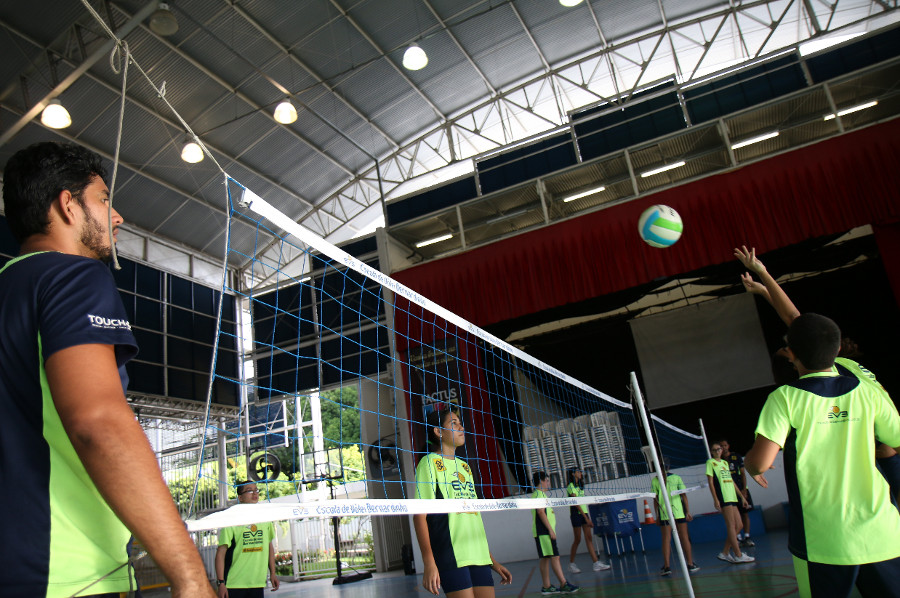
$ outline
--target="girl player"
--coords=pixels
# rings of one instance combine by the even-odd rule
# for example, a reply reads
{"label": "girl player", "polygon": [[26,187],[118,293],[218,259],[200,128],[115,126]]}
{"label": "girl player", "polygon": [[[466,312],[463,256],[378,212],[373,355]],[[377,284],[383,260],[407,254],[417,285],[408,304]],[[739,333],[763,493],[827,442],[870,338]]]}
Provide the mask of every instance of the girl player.
{"label": "girl player", "polygon": [[[609,570],[611,566],[599,560],[591,538],[592,524],[586,506],[582,505],[570,506],[570,522],[573,528],[574,539],[570,551],[570,559],[569,570],[573,573],[581,573],[574,560],[583,533],[586,545],[593,563],[593,571]],[[583,473],[577,469],[570,469],[567,473],[567,495],[571,497],[584,497],[584,490]]]}
{"label": "girl player", "polygon": [[[477,513],[414,514],[414,525],[424,564],[423,587],[436,596],[442,587],[448,598],[493,598],[495,594],[491,569],[501,577],[501,584],[510,584],[512,578],[510,572],[495,560],[489,550],[481,515]],[[428,442],[433,450],[421,459],[416,469],[416,499],[477,499],[471,468],[462,460],[455,456],[456,450],[465,443],[465,432],[459,415],[453,410],[433,411],[426,419]]]}
{"label": "girl player", "polygon": [[746,507],[746,500],[736,492],[728,463],[721,457],[723,450],[720,444],[716,443],[710,446],[712,458],[707,461],[706,473],[715,508],[723,514],[725,522],[727,536],[723,551],[716,555],[718,559],[732,563],[744,563],[753,562],[756,558],[742,553],[736,535],[741,526],[740,516],[737,507],[739,495]]}

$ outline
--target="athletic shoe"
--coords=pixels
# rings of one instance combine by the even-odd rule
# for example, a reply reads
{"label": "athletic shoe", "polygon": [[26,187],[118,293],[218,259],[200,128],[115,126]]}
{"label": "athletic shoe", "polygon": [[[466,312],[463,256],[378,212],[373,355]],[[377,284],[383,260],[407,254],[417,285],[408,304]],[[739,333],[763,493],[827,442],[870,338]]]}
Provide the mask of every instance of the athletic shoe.
{"label": "athletic shoe", "polygon": [[739,542],[743,542],[745,537],[743,531],[742,531],[737,535],[737,539]]}
{"label": "athletic shoe", "polygon": [[728,554],[722,553],[720,552],[717,556],[718,559],[727,562],[733,562],[732,555],[731,557],[730,551]]}
{"label": "athletic shoe", "polygon": [[592,566],[593,571],[600,571],[609,570],[612,566],[599,560],[594,562]]}
{"label": "athletic shoe", "polygon": [[580,568],[573,562],[572,561],[569,565],[569,571],[576,574],[581,572]]}
{"label": "athletic shoe", "polygon": [[574,585],[567,581],[564,585],[559,588],[559,593],[574,593],[578,591],[580,587]]}
{"label": "athletic shoe", "polygon": [[662,567],[661,569],[660,576],[669,576],[671,573],[671,569],[668,567]]}
{"label": "athletic shoe", "polygon": [[740,556],[733,556],[731,562],[739,564],[740,563],[749,563],[755,561],[755,557],[745,553]]}
{"label": "athletic shoe", "polygon": [[544,595],[557,594],[561,591],[556,587],[552,585],[546,588],[542,587],[541,590],[541,594]]}
{"label": "athletic shoe", "polygon": [[748,536],[744,539],[743,545],[749,547],[755,547],[755,542]]}
{"label": "athletic shoe", "polygon": [[692,563],[688,566],[688,570],[691,574],[700,570],[700,567],[694,563]]}

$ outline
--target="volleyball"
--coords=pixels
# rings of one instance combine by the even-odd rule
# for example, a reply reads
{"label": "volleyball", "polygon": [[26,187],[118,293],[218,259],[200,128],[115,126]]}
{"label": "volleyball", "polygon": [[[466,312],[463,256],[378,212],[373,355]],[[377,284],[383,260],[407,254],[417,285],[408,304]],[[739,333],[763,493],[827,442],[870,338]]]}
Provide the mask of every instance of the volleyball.
{"label": "volleyball", "polygon": [[638,224],[638,230],[641,237],[650,246],[658,248],[666,248],[677,242],[682,234],[683,226],[680,215],[671,207],[663,205],[653,205],[645,210],[640,217]]}

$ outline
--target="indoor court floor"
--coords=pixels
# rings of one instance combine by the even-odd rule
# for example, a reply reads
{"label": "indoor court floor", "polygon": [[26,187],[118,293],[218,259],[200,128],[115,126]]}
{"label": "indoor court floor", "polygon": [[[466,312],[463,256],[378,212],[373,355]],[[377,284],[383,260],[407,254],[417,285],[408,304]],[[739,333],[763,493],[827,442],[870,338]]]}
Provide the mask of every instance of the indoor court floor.
{"label": "indoor court floor", "polygon": [[[693,545],[695,562],[702,568],[692,576],[696,597],[733,597],[786,598],[798,596],[791,557],[787,549],[787,531],[777,531],[754,538],[757,547],[747,550],[758,559],[753,563],[737,565],[719,561],[716,557],[722,546],[722,541]],[[668,577],[659,577],[662,559],[659,549],[642,554],[639,549],[634,554],[627,552],[622,556],[610,557],[611,570],[596,573],[590,570],[590,558],[582,551],[575,560],[582,570],[581,574],[570,574],[570,581],[581,587],[577,596],[592,596],[641,598],[670,596],[688,597],[680,572],[675,571]],[[265,595],[275,598],[397,598],[408,596],[423,598],[430,596],[420,585],[421,576],[406,576],[399,572],[374,575],[372,579],[336,586],[329,579],[295,583],[284,583],[277,592],[267,590]],[[512,586],[496,586],[498,598],[540,597],[541,582],[536,560],[506,563],[513,576]],[[166,594],[144,593],[145,598],[155,598]],[[568,556],[562,558],[564,568],[568,567]]]}

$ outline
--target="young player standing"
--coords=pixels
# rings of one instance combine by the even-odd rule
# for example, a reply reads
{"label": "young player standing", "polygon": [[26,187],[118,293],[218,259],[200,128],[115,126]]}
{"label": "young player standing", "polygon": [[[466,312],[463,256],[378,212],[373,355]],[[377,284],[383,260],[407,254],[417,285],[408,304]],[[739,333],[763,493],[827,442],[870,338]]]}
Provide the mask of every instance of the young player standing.
{"label": "young player standing", "polygon": [[[413,520],[424,563],[423,587],[436,596],[442,587],[448,598],[494,598],[494,585],[491,569],[501,577],[501,584],[511,584],[512,578],[508,570],[496,561],[489,550],[483,523],[480,513],[414,514]],[[438,452],[431,452],[421,459],[416,469],[416,499],[477,499],[477,495],[471,469],[466,462],[456,456],[456,449],[465,444],[465,432],[459,416],[454,410],[433,411],[427,418],[429,444]]]}

